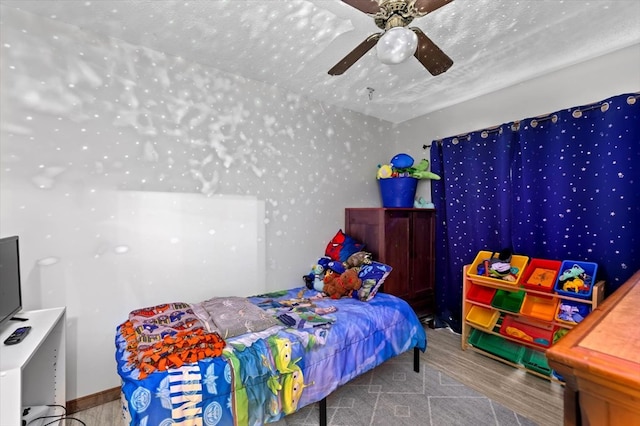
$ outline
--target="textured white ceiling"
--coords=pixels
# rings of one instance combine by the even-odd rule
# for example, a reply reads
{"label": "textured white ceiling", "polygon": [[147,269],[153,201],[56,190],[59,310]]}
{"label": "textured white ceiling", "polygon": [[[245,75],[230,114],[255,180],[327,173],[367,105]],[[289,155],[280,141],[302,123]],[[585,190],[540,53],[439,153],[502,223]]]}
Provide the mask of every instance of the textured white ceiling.
{"label": "textured white ceiling", "polygon": [[327,71],[369,35],[379,31],[370,17],[338,0],[217,0],[203,1],[144,0],[90,1],[52,0],[47,1],[1,0],[2,4],[71,24],[95,33],[120,39],[251,79],[265,82],[296,93],[392,122],[397,123],[453,105],[640,42],[640,2],[635,0],[586,1],[504,0],[457,0],[426,16],[416,19],[411,26],[419,26],[454,62],[453,68],[434,78],[413,58],[399,65],[383,65],[376,59],[374,48],[341,76],[329,76]]}

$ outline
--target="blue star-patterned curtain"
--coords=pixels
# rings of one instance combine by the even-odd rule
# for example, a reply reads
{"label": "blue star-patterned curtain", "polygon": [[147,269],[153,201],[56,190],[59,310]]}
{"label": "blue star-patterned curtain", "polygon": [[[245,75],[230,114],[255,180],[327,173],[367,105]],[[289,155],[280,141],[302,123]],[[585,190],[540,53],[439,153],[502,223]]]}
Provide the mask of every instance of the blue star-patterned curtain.
{"label": "blue star-patterned curtain", "polygon": [[594,262],[598,264],[597,279],[605,281],[605,293],[609,295],[640,268],[640,118],[640,95],[625,94],[591,105],[577,107],[557,112],[541,118],[523,120],[463,136],[448,138],[433,144],[431,151],[432,171],[443,178],[432,182],[432,196],[436,209],[436,288],[439,317],[456,330],[460,330],[462,305],[462,267],[471,264],[480,250],[497,251],[505,249],[533,258]]}

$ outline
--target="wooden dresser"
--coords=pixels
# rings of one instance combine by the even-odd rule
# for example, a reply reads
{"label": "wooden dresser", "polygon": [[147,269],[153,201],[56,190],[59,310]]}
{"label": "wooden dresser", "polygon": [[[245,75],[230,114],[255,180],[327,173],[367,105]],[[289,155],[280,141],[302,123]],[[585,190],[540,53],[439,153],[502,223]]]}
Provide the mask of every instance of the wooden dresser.
{"label": "wooden dresser", "polygon": [[638,271],[559,342],[546,351],[550,366],[563,376],[566,381],[564,401],[564,413],[565,425],[618,426],[640,425],[640,271]]}
{"label": "wooden dresser", "polygon": [[435,226],[435,209],[397,208],[347,208],[345,212],[345,232],[365,244],[365,250],[371,252],[375,260],[390,265],[393,269],[383,284],[382,291],[399,297],[407,301],[419,317],[423,318],[435,316],[435,250],[434,246]]}

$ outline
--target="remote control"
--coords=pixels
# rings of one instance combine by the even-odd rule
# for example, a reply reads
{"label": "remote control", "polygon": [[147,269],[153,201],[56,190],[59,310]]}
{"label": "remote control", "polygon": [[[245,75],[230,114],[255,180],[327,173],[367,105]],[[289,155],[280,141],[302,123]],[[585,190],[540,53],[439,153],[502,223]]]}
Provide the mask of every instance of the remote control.
{"label": "remote control", "polygon": [[18,343],[22,341],[27,335],[31,329],[30,325],[25,327],[21,327],[15,330],[4,342],[4,344],[9,345],[17,344]]}

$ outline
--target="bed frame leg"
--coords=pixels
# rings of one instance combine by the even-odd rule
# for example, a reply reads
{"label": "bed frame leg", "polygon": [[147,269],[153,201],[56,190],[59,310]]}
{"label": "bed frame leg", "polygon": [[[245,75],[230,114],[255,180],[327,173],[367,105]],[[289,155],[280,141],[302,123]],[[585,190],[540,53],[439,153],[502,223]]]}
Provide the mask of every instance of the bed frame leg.
{"label": "bed frame leg", "polygon": [[319,420],[320,426],[326,426],[327,424],[327,412],[326,407],[327,409],[326,401],[326,397],[319,401]]}
{"label": "bed frame leg", "polygon": [[[326,397],[319,401],[319,422],[320,426],[327,426],[327,410]],[[416,347],[414,347],[414,355],[413,359],[414,369],[415,372],[419,373],[420,369],[420,362],[419,349]]]}
{"label": "bed frame leg", "polygon": [[[327,426],[327,410],[326,397],[319,401],[319,422],[320,426]],[[420,369],[420,362],[419,349],[416,347],[414,347],[414,354],[413,358],[414,370],[415,372],[419,373]]]}

